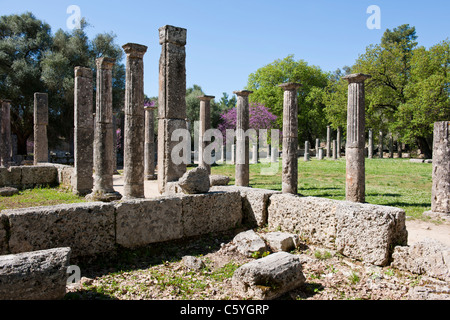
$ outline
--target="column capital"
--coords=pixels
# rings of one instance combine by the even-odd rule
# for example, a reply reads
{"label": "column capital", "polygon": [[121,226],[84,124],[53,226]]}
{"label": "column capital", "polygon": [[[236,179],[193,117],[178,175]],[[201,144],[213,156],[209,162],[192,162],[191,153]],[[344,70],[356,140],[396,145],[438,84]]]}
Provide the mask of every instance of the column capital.
{"label": "column capital", "polygon": [[367,79],[372,77],[371,75],[360,73],[354,73],[356,74],[351,74],[343,77],[343,79],[345,79],[350,83],[361,83],[365,81]]}
{"label": "column capital", "polygon": [[139,44],[133,43],[128,43],[122,46],[122,47],[128,57],[133,58],[138,58],[142,59],[148,48],[147,46]]}
{"label": "column capital", "polygon": [[96,59],[96,64],[97,68],[102,69],[112,69],[114,64],[115,64],[115,60],[114,58],[106,57],[101,57]]}
{"label": "column capital", "polygon": [[252,91],[246,90],[242,90],[240,91],[233,91],[233,94],[235,94],[239,96],[248,96],[254,92]]}
{"label": "column capital", "polygon": [[201,101],[209,101],[215,98],[215,96],[204,95],[196,97]]}
{"label": "column capital", "polygon": [[186,40],[187,30],[183,28],[173,26],[169,25],[166,25],[160,28],[159,29],[159,42],[161,45],[165,43],[171,43],[179,46],[183,46],[186,45]]}
{"label": "column capital", "polygon": [[81,77],[88,78],[92,79],[93,75],[92,74],[92,70],[89,68],[88,67],[76,66],[74,69],[75,77]]}
{"label": "column capital", "polygon": [[295,90],[302,86],[300,83],[288,82],[290,83],[283,83],[278,85],[278,87],[280,87],[284,90]]}

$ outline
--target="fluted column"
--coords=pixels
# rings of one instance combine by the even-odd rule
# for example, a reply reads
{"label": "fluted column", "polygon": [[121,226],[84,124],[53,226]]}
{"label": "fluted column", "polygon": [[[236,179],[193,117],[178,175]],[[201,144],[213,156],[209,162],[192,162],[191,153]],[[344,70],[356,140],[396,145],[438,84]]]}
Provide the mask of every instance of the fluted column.
{"label": "fluted column", "polygon": [[[205,161],[206,156],[204,153],[205,148],[210,144],[204,141],[204,135],[206,131],[210,129],[211,125],[210,101],[215,98],[212,96],[203,95],[198,97],[200,101],[199,126],[199,152],[198,161],[199,165],[207,169],[209,174],[211,174],[211,165]],[[209,158],[212,156],[210,155],[207,157]]]}
{"label": "fluted column", "polygon": [[0,100],[0,148],[1,152],[0,153],[1,165],[4,167],[9,167],[11,162],[12,146],[11,133],[11,129],[10,110],[11,100],[2,99],[4,100]]}
{"label": "fluted column", "polygon": [[236,155],[235,178],[235,186],[249,186],[249,138],[246,133],[249,128],[249,107],[248,96],[254,92],[246,90],[238,91],[232,92],[237,95],[237,109],[236,132]]}
{"label": "fluted column", "polygon": [[145,126],[144,159],[144,172],[145,180],[156,180],[155,168],[156,170],[155,153],[154,130],[154,111],[158,108],[155,106],[147,106],[143,109],[145,109]]}
{"label": "fluted column", "polygon": [[434,126],[433,142],[432,183],[431,212],[443,214],[446,218],[450,218],[450,121],[442,121],[440,122],[435,122]]}
{"label": "fluted column", "polygon": [[41,163],[48,163],[48,139],[47,135],[48,117],[48,97],[47,93],[35,93],[34,96],[34,165]]}

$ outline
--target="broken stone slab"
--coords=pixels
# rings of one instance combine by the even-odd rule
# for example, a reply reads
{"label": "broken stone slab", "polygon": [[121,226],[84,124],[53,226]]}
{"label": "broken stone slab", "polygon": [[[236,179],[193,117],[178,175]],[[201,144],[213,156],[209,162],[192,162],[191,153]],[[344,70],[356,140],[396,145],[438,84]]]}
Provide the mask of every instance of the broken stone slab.
{"label": "broken stone slab", "polygon": [[272,190],[247,187],[229,186],[215,186],[210,189],[212,191],[221,191],[234,192],[238,191],[241,195],[242,199],[243,217],[243,222],[247,224],[252,227],[263,227],[267,224],[268,220],[268,212],[269,200],[272,195],[277,194],[281,194],[281,192]]}
{"label": "broken stone slab", "polygon": [[413,158],[415,159],[410,159],[409,162],[416,163],[423,163],[424,161],[424,159],[417,159]]}
{"label": "broken stone slab", "polygon": [[182,258],[182,262],[185,267],[191,270],[196,271],[200,271],[201,269],[205,267],[205,266],[202,260],[199,258],[192,256],[185,256]]}
{"label": "broken stone slab", "polygon": [[192,194],[207,193],[210,188],[210,182],[208,170],[205,168],[200,166],[196,168],[186,172],[178,181],[178,186],[182,189],[184,193],[188,194]]}
{"label": "broken stone slab", "polygon": [[411,246],[399,246],[395,247],[394,252],[392,256],[393,260],[391,266],[401,270],[405,270],[420,275],[425,275],[446,281],[450,281],[450,247],[447,246],[434,239],[425,239],[422,241],[418,242]]}
{"label": "broken stone slab", "polygon": [[249,231],[242,232],[238,234],[234,237],[232,242],[236,245],[236,249],[242,254],[248,257],[252,257],[254,254],[261,255],[268,250],[265,242],[256,232],[252,230],[247,230]]}
{"label": "broken stone slab", "polygon": [[274,252],[278,252],[283,251],[288,252],[295,249],[299,244],[299,239],[298,235],[293,234],[285,232],[280,232],[271,232],[261,235],[267,243],[270,248]]}
{"label": "broken stone slab", "polygon": [[2,187],[4,188],[0,188],[0,196],[2,196],[7,197],[12,196],[19,193],[19,190],[17,188],[11,187]]}
{"label": "broken stone slab", "polygon": [[268,222],[269,230],[279,230],[298,234],[312,243],[321,245],[338,251],[342,254],[351,258],[382,266],[387,265],[393,249],[397,245],[407,245],[407,232],[405,222],[405,213],[402,209],[391,207],[312,197],[301,197],[289,194],[277,194],[271,196],[268,211]]}
{"label": "broken stone slab", "polygon": [[286,293],[303,285],[305,281],[305,277],[303,273],[302,262],[297,256],[284,252],[278,252],[260,259],[255,260],[240,267],[234,273],[232,279],[232,284],[238,295],[246,298],[268,300],[277,298]]}
{"label": "broken stone slab", "polygon": [[229,181],[230,181],[230,177],[223,175],[211,175],[209,176],[210,182],[210,186],[224,186],[228,185]]}
{"label": "broken stone slab", "polygon": [[408,293],[408,299],[411,300],[450,300],[450,287],[447,282],[443,283],[428,283],[423,286],[416,286],[412,288]]}
{"label": "broken stone slab", "polygon": [[69,265],[69,261],[71,249],[66,247],[15,254],[5,255],[0,256],[0,300],[52,300],[65,298],[66,290],[66,284],[68,276],[67,269]]}

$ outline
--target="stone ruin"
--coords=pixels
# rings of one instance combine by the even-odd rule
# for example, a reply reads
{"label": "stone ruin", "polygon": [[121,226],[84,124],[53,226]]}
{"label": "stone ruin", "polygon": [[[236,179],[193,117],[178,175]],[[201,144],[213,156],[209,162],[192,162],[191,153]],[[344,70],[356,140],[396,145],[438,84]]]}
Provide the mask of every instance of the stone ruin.
{"label": "stone ruin", "polygon": [[[289,83],[279,85],[284,89],[284,102],[282,168],[282,191],[249,188],[249,138],[237,134],[236,157],[236,186],[228,186],[228,179],[210,175],[210,169],[206,164],[187,172],[185,164],[174,164],[170,157],[175,144],[170,138],[176,129],[186,128],[185,86],[185,57],[186,29],[170,26],[159,28],[159,41],[162,46],[159,74],[158,144],[157,177],[160,196],[144,199],[144,179],[154,179],[154,164],[147,160],[155,148],[148,145],[150,137],[145,128],[154,122],[143,107],[143,57],[148,47],[130,43],[122,46],[127,55],[125,115],[124,195],[113,190],[113,128],[111,73],[114,60],[106,57],[97,59],[97,88],[95,122],[92,116],[92,70],[81,67],[75,67],[75,167],[46,163],[46,95],[35,94],[35,138],[41,140],[36,144],[37,166],[9,166],[7,126],[2,122],[0,186],[23,188],[44,184],[69,186],[76,193],[86,196],[92,202],[9,210],[3,210],[0,214],[0,299],[61,299],[65,293],[68,266],[87,257],[116,254],[118,248],[137,248],[151,244],[231,230],[243,225],[253,228],[267,226],[270,231],[263,242],[252,230],[236,236],[234,242],[242,245],[239,250],[246,253],[265,250],[267,242],[275,253],[240,267],[233,276],[233,286],[244,295],[256,299],[273,299],[305,282],[301,261],[286,251],[296,247],[301,239],[335,250],[344,256],[378,266],[390,265],[420,273],[427,273],[449,280],[449,263],[430,265],[428,257],[432,256],[435,261],[449,252],[448,248],[431,249],[427,243],[424,248],[408,247],[404,209],[364,203],[364,81],[369,75],[357,74],[347,76],[349,90],[346,157],[347,167],[346,200],[342,201],[298,195],[297,114],[296,92],[301,84]],[[436,159],[433,163],[433,211],[449,215],[449,178],[448,165],[449,161],[448,122],[435,125],[435,145]],[[238,129],[248,130],[248,96],[251,91],[235,91],[238,96]],[[210,96],[202,96],[201,101],[201,132],[208,130]],[[334,144],[334,157],[338,158],[340,142]],[[328,140],[326,156],[331,157],[331,145]],[[261,283],[274,284],[261,291]],[[4,100],[2,105],[6,111],[10,102]],[[208,144],[200,140],[201,150]],[[411,254],[421,257],[412,261]],[[272,157],[279,153],[274,147]],[[7,118],[4,110],[2,120]]]}

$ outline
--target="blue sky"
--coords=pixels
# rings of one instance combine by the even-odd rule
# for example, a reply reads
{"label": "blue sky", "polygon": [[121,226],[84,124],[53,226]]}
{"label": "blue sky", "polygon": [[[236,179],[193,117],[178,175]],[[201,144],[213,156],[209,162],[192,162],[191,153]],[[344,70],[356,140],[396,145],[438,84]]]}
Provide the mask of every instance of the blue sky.
{"label": "blue sky", "polygon": [[[91,39],[98,33],[112,32],[117,35],[116,41],[119,46],[132,41],[149,47],[144,59],[145,93],[149,96],[158,96],[158,64],[161,48],[158,42],[158,28],[167,24],[187,29],[186,61],[187,85],[199,84],[206,94],[215,96],[218,101],[224,91],[231,96],[233,91],[243,89],[247,83],[248,75],[263,66],[292,53],[297,60],[301,59],[326,71],[333,71],[346,65],[352,65],[368,45],[378,43],[384,31],[406,23],[416,27],[419,45],[429,47],[449,37],[450,23],[450,0],[409,1],[401,0],[390,1],[380,0],[258,0],[223,1],[211,0],[165,0],[153,1],[82,0],[22,1],[0,0],[0,15],[5,15],[30,11],[38,18],[50,24],[54,33],[60,28],[68,31],[67,22],[69,15],[66,9],[71,5],[77,5],[91,26],[86,30]],[[366,22],[372,14],[365,12],[370,5],[377,5],[381,11],[381,29],[367,29]]]}

